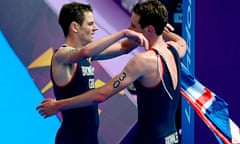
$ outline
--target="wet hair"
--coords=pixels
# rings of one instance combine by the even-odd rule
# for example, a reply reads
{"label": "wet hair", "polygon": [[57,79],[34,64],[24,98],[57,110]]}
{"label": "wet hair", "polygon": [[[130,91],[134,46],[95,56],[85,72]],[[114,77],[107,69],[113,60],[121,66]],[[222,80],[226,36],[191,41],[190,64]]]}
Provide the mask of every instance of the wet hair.
{"label": "wet hair", "polygon": [[157,34],[160,35],[161,35],[168,21],[168,13],[166,7],[158,0],[149,0],[147,1],[138,3],[133,7],[132,11],[140,16],[139,24],[140,24],[142,28],[144,28],[149,25],[152,25],[155,29]]}
{"label": "wet hair", "polygon": [[69,28],[70,24],[74,21],[82,25],[83,22],[85,18],[85,12],[93,12],[93,10],[91,6],[89,5],[76,2],[72,2],[64,5],[63,6],[60,11],[58,22],[60,25],[64,33],[65,38],[67,36],[69,32]]}

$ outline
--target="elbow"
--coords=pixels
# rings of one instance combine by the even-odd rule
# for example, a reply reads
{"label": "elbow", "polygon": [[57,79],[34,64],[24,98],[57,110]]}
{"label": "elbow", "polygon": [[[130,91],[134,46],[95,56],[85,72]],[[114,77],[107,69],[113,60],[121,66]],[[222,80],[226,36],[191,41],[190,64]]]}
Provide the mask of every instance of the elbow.
{"label": "elbow", "polygon": [[131,51],[137,47],[139,46],[136,44],[137,43],[130,40],[125,40],[125,41],[121,43],[121,50],[123,55],[126,54],[130,53]]}
{"label": "elbow", "polygon": [[92,56],[90,50],[86,49],[82,49],[82,52],[80,53],[82,53],[84,58],[88,58]]}
{"label": "elbow", "polygon": [[180,46],[179,47],[181,52],[180,56],[181,58],[185,56],[187,49],[187,45],[185,40],[184,40],[180,43],[179,44]]}
{"label": "elbow", "polygon": [[183,46],[183,57],[185,55],[188,47],[186,43],[186,41],[184,41],[183,44],[182,48]]}

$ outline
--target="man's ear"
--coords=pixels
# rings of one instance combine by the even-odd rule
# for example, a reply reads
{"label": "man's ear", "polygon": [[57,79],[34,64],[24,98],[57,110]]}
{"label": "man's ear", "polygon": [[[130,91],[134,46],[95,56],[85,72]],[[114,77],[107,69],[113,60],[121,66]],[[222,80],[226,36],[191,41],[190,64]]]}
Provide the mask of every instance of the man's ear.
{"label": "man's ear", "polygon": [[78,31],[80,26],[77,22],[73,21],[72,23],[71,21],[70,27],[73,32],[77,32]]}
{"label": "man's ear", "polygon": [[155,30],[153,26],[151,25],[149,25],[145,27],[147,35],[150,36],[155,32]]}

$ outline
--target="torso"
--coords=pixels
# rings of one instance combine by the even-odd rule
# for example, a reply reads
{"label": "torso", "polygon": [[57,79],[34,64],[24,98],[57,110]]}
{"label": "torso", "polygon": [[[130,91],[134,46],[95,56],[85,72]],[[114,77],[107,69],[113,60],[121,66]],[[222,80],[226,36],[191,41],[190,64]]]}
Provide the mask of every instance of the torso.
{"label": "torso", "polygon": [[149,51],[144,54],[146,63],[143,67],[147,65],[149,70],[146,75],[145,75],[139,80],[135,81],[134,85],[135,85],[137,93],[138,113],[138,133],[137,140],[144,144],[150,143],[154,144],[159,142],[163,140],[167,136],[175,132],[176,132],[175,119],[175,115],[178,105],[180,95],[179,94],[179,82],[178,78],[180,69],[176,64],[177,62],[179,65],[179,61],[176,62],[174,57],[171,51],[168,49],[165,51],[160,51],[163,55],[164,59],[166,59],[166,63],[160,60],[160,63],[164,63],[163,65],[164,73],[162,76],[167,87],[168,91],[173,99],[171,99],[169,95],[164,88],[163,83],[159,75],[157,64],[157,59],[161,58],[153,51]]}
{"label": "torso", "polygon": [[60,63],[53,58],[52,64],[52,68],[53,78],[56,84],[60,86],[64,86],[65,85],[71,81],[72,77],[76,71],[76,62],[75,64],[71,64],[65,65],[61,63]]}
{"label": "torso", "polygon": [[[67,64],[69,65],[59,63],[53,59],[52,63],[51,72],[51,77],[53,84],[54,92],[56,99],[62,99],[72,97],[93,89],[95,87],[94,76],[94,69],[86,58],[82,60],[77,63],[71,64]],[[93,143],[97,143],[97,134],[99,126],[98,105],[95,105],[82,108],[78,108],[61,111],[63,120],[60,128],[58,131],[56,138],[56,143],[60,142],[64,143],[68,143],[72,140],[72,143],[84,143],[88,144]],[[88,134],[91,133],[91,136]]]}

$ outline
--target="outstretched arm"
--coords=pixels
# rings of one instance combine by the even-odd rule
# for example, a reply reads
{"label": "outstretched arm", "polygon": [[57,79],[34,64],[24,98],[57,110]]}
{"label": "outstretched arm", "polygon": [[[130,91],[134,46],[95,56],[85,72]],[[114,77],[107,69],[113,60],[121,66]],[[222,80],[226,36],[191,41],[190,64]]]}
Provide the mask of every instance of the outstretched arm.
{"label": "outstretched arm", "polygon": [[166,41],[169,44],[173,46],[174,46],[174,49],[175,47],[181,59],[182,58],[183,58],[185,54],[187,49],[187,45],[185,40],[180,36],[179,35],[174,33],[175,32],[171,32],[175,29],[169,24],[168,23],[164,31],[163,32],[163,37]]}
{"label": "outstretched arm", "polygon": [[139,46],[144,47],[146,49],[148,49],[149,46],[148,41],[142,33],[139,33],[131,30],[127,30],[129,31],[126,31],[126,37],[128,38],[120,42],[117,42],[111,45],[103,51],[100,53],[92,57],[93,60],[101,60],[113,58],[121,55],[126,54],[133,50],[134,49]]}
{"label": "outstretched arm", "polygon": [[65,99],[59,100],[52,99],[50,98],[43,100],[41,104],[37,107],[37,109],[42,116],[46,118],[62,110],[74,108],[78,107],[82,107],[94,104],[97,104],[105,101],[112,96],[125,88],[139,77],[144,73],[144,69],[141,65],[139,61],[139,57],[135,56],[130,60],[121,73],[116,76],[108,82],[103,86],[89,91],[80,95],[73,97]]}
{"label": "outstretched arm", "polygon": [[[126,52],[126,49],[131,49],[135,47],[137,43],[139,46],[148,47],[148,42],[146,38],[140,33],[138,33],[128,29],[125,29],[118,32],[104,37],[96,40],[80,48],[75,48],[71,47],[63,48],[59,49],[57,53],[56,54],[57,59],[66,64],[78,62],[80,60],[91,57],[94,59],[105,59],[114,57],[122,54]],[[132,42],[127,42],[131,45],[122,44],[119,44],[114,46],[110,46],[112,45],[122,39],[122,38],[126,38],[131,39]]]}

